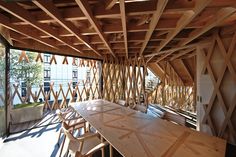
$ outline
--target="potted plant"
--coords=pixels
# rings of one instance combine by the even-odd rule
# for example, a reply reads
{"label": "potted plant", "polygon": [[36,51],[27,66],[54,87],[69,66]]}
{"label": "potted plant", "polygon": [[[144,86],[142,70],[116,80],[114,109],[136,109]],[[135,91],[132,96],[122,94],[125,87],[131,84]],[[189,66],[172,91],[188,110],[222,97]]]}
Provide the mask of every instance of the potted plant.
{"label": "potted plant", "polygon": [[11,111],[11,123],[14,124],[21,123],[29,121],[37,120],[42,118],[43,116],[43,111],[44,105],[45,104],[36,102],[37,103],[20,104],[15,105],[13,109]]}

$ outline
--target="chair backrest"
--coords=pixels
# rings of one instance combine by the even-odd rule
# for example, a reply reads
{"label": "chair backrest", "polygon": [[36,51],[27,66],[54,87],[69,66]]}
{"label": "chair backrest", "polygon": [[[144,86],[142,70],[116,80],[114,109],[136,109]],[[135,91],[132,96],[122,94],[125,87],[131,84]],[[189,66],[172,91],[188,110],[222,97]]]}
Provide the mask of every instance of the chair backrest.
{"label": "chair backrest", "polygon": [[180,125],[185,126],[186,124],[186,118],[185,117],[175,113],[167,112],[166,112],[163,118],[163,119],[167,119],[166,120],[174,122]]}
{"label": "chair backrest", "polygon": [[70,127],[66,122],[62,122],[62,128],[67,138],[72,141],[76,141],[76,139],[71,133],[69,129],[70,129]]}
{"label": "chair backrest", "polygon": [[135,110],[145,113],[147,112],[147,106],[141,105],[136,104],[134,108]]}
{"label": "chair backrest", "polygon": [[118,100],[118,102],[117,103],[122,106],[126,106],[126,101],[124,100]]}
{"label": "chair backrest", "polygon": [[58,109],[57,108],[56,113],[60,121],[65,122],[66,121],[62,114],[62,112]]}

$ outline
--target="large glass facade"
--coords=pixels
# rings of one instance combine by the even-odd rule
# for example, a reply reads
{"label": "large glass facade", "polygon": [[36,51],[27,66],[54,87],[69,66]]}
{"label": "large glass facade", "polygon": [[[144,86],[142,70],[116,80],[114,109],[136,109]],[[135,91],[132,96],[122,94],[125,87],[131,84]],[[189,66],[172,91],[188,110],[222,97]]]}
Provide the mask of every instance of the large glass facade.
{"label": "large glass facade", "polygon": [[6,49],[3,43],[2,44],[0,39],[0,72],[1,70],[0,75],[0,136],[3,136],[6,132],[6,108],[5,103],[6,105],[5,100],[5,77],[6,77],[5,73],[6,61],[5,57],[6,53],[5,49]]}

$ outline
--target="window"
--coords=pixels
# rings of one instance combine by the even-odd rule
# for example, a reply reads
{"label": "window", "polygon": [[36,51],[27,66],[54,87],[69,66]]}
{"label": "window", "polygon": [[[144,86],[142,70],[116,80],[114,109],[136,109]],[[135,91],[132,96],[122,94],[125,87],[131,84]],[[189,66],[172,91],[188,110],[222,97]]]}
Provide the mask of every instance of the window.
{"label": "window", "polygon": [[[74,89],[76,88],[76,86],[77,82],[73,82],[72,84],[73,88]],[[75,100],[77,97],[77,93],[75,93]],[[76,91],[74,90],[73,91],[73,93]]]}
{"label": "window", "polygon": [[72,85],[73,85],[73,89],[75,89],[77,82],[73,82]]}
{"label": "window", "polygon": [[78,78],[78,71],[77,70],[73,70],[72,73],[72,78]]}
{"label": "window", "polygon": [[48,54],[44,54],[44,63],[50,63],[50,55]]}
{"label": "window", "polygon": [[90,76],[91,74],[89,69],[86,74],[86,82],[88,82],[89,84],[90,80]]}
{"label": "window", "polygon": [[[50,90],[50,82],[44,82],[44,93],[47,94],[48,94],[48,93]],[[49,101],[50,99],[50,94],[48,99]]]}
{"label": "window", "polygon": [[26,90],[26,84],[27,83],[23,82],[21,84],[21,96],[24,97],[26,96],[27,90],[26,92],[27,88]]}
{"label": "window", "polygon": [[49,69],[44,69],[44,80],[49,80],[50,78],[51,70]]}

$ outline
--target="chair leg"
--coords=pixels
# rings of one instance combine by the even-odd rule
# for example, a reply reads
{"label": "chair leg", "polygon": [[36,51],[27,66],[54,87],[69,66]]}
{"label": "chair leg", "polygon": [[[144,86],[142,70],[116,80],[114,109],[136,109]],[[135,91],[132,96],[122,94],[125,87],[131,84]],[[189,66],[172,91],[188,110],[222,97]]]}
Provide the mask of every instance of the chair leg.
{"label": "chair leg", "polygon": [[60,152],[59,157],[61,157],[61,156],[65,142],[66,138],[66,136],[64,135],[62,143],[60,150]]}
{"label": "chair leg", "polygon": [[60,129],[60,131],[57,143],[59,145],[60,138],[62,133],[62,129]]}

